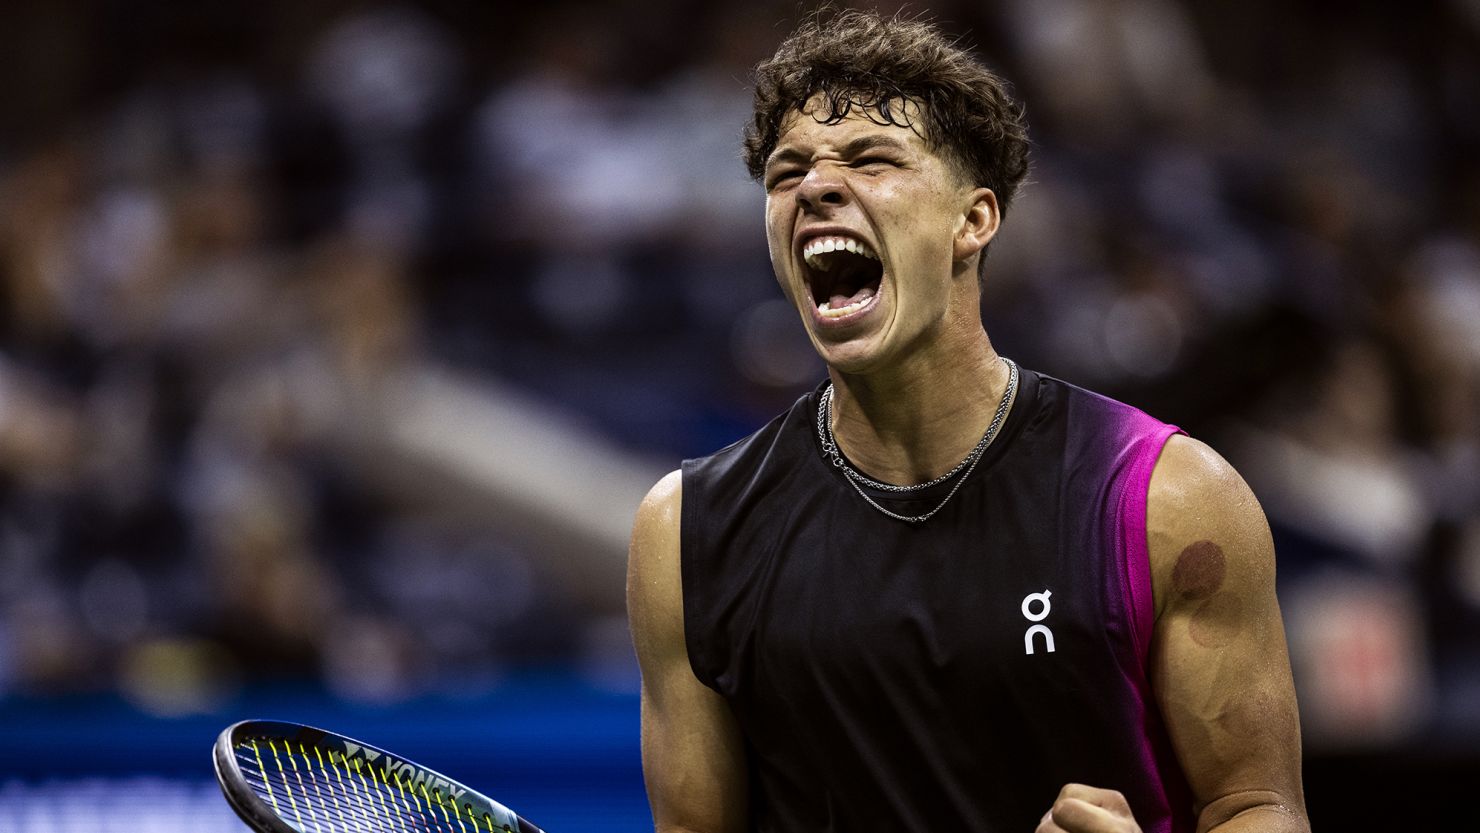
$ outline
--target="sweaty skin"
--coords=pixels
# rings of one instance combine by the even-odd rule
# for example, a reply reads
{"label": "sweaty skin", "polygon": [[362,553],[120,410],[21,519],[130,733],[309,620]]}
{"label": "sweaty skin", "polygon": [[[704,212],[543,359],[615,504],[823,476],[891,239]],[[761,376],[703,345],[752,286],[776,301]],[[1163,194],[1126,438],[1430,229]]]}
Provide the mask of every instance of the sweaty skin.
{"label": "sweaty skin", "polygon": [[[791,114],[765,170],[767,239],[777,280],[795,308],[834,385],[835,437],[850,461],[877,479],[899,484],[922,483],[948,471],[980,438],[1006,385],[1007,372],[981,325],[977,270],[981,252],[996,233],[1000,218],[994,193],[971,185],[915,131],[853,115],[833,124],[820,123],[809,110]],[[1195,799],[1198,831],[1284,833],[1308,831],[1300,782],[1299,728],[1282,625],[1274,592],[1273,550],[1263,513],[1239,475],[1204,444],[1179,435],[1168,442],[1151,477],[1147,521],[1155,611],[1151,666],[1153,691]],[[642,676],[642,740],[644,773],[658,833],[738,833],[748,829],[745,744],[725,701],[693,676],[684,639],[679,533],[682,479],[675,471],[656,484],[636,513],[629,562],[627,603]],[[841,317],[818,309],[804,256],[807,241],[821,235],[855,238],[877,254],[883,271],[874,299]],[[1068,784],[1042,818],[1038,833],[1138,833],[1140,829],[1122,795],[1090,785]]]}
{"label": "sweaty skin", "polygon": [[[767,237],[773,268],[781,288],[795,306],[812,343],[827,364],[834,387],[835,435],[846,456],[876,479],[903,484],[926,482],[950,469],[981,438],[1009,376],[980,323],[980,287],[976,276],[980,253],[996,234],[1000,217],[992,190],[971,185],[912,128],[877,123],[857,112],[835,124],[817,121],[815,104],[789,116],[765,170]],[[856,238],[877,253],[883,272],[876,300],[862,313],[836,322],[818,312],[802,251],[811,238],[838,235]]]}
{"label": "sweaty skin", "polygon": [[1226,559],[1221,547],[1211,541],[1202,540],[1189,545],[1181,551],[1174,566],[1172,576],[1172,589],[1182,600],[1199,600],[1211,597],[1221,588],[1226,574]]}
{"label": "sweaty skin", "polygon": [[[1237,473],[1206,445],[1184,436],[1171,438],[1153,471],[1148,499],[1148,534],[1156,615],[1151,654],[1153,691],[1195,799],[1198,833],[1309,833],[1300,776],[1299,726],[1284,634],[1274,590],[1274,555],[1268,527],[1258,503]],[[1037,828],[1037,833],[1139,833],[1140,829],[1120,793],[1084,785],[1066,785]]]}

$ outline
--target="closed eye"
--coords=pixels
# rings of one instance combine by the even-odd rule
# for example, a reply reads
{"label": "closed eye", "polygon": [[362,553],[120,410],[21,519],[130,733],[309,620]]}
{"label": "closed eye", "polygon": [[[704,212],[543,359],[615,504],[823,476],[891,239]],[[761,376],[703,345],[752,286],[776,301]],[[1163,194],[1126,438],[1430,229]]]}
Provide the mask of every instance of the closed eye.
{"label": "closed eye", "polygon": [[796,179],[800,178],[802,172],[798,169],[782,169],[771,174],[767,180],[765,186],[768,191],[773,190],[781,185]]}

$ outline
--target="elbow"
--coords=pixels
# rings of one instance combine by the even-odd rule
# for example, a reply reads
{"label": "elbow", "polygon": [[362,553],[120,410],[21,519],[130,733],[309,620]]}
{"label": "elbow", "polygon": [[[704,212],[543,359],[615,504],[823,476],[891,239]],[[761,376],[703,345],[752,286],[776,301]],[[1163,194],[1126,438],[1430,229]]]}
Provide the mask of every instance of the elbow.
{"label": "elbow", "polygon": [[1259,790],[1241,792],[1223,796],[1204,806],[1199,814],[1197,833],[1239,833],[1243,831],[1266,833],[1309,833],[1310,827],[1303,799],[1297,795],[1287,795],[1274,791]]}

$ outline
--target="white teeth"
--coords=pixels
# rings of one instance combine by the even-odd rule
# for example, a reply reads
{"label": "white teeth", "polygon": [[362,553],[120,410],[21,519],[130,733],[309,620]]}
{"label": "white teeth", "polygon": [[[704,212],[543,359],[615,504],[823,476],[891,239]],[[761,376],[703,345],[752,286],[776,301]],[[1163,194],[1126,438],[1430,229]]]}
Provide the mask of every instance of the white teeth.
{"label": "white teeth", "polygon": [[818,260],[818,255],[841,250],[877,260],[878,256],[869,246],[861,241],[841,236],[828,236],[815,238],[807,242],[802,253],[808,265],[825,272],[831,267],[827,260]]}
{"label": "white teeth", "polygon": [[857,311],[868,305],[874,299],[875,295],[871,293],[862,299],[851,304],[833,310],[830,305],[830,301],[824,301],[818,306],[818,310],[824,317],[833,318],[841,317]]}

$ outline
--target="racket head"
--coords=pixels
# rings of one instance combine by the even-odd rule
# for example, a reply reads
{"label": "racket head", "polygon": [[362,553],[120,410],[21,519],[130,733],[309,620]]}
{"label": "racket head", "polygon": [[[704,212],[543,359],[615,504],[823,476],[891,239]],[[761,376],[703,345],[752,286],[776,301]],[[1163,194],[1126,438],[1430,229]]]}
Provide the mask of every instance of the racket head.
{"label": "racket head", "polygon": [[220,733],[214,745],[213,762],[217,779],[229,804],[243,821],[260,833],[371,833],[386,830],[431,831],[477,831],[481,833],[542,833],[539,828],[499,803],[457,781],[380,748],[332,732],[292,722],[249,720],[231,724]]}

